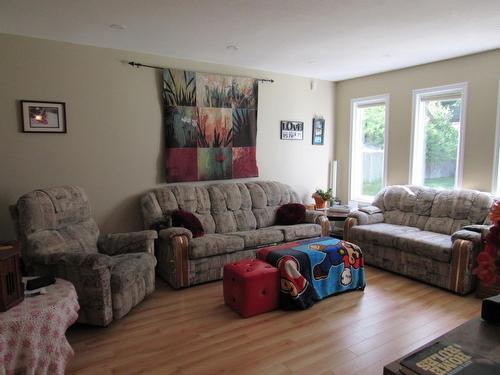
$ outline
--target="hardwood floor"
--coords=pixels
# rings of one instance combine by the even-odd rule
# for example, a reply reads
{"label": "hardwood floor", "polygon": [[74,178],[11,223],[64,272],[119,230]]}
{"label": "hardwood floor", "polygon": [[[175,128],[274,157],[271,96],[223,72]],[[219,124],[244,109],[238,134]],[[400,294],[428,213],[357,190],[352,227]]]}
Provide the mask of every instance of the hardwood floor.
{"label": "hardwood floor", "polygon": [[381,374],[384,365],[479,314],[481,301],[471,296],[463,297],[371,267],[366,267],[367,287],[364,292],[356,291],[327,298],[305,311],[274,311],[244,320],[224,305],[222,295],[222,282],[215,282],[175,292],[158,278],[156,291],[126,317],[104,328],[75,325],[68,330],[68,338],[76,353],[68,368],[69,374],[205,374],[222,373],[245,374]]}

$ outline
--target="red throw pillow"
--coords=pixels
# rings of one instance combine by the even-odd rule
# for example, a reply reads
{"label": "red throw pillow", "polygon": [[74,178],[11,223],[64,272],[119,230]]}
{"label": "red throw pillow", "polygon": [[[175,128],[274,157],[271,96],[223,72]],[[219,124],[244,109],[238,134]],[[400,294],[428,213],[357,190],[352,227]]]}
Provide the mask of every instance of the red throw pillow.
{"label": "red throw pillow", "polygon": [[279,225],[292,225],[301,223],[305,222],[305,214],[306,210],[304,204],[295,203],[286,204],[281,206],[277,211],[276,216],[276,223]]}
{"label": "red throw pillow", "polygon": [[197,217],[192,213],[188,211],[177,209],[172,212],[172,226],[177,227],[183,227],[191,231],[194,238],[203,236],[204,234],[203,226]]}

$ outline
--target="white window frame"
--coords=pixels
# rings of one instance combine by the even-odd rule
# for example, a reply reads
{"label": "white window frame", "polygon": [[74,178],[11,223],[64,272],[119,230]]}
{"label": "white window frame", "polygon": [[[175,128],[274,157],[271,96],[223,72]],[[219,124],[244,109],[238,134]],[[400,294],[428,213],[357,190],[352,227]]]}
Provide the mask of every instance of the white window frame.
{"label": "white window frame", "polygon": [[416,147],[417,142],[423,142],[424,131],[417,128],[420,122],[421,112],[424,109],[420,105],[422,97],[439,95],[454,94],[461,94],[461,117],[460,133],[458,143],[457,162],[455,176],[455,189],[461,188],[463,177],[464,143],[465,139],[467,98],[468,85],[467,81],[460,83],[413,90],[412,123],[411,149],[410,162],[409,183],[415,185],[424,185],[424,177],[421,172],[421,168],[417,168],[416,164],[417,160],[422,160],[422,147]]}
{"label": "white window frame", "polygon": [[[389,126],[390,98],[389,94],[378,95],[360,98],[355,98],[351,99],[350,136],[349,161],[349,201],[354,201],[360,203],[371,203],[374,197],[362,195],[361,193],[357,194],[356,190],[356,186],[360,186],[360,179],[363,176],[359,172],[362,161],[360,157],[362,154],[360,150],[362,133],[361,124],[357,118],[358,109],[360,106],[379,105],[385,105],[384,143],[383,167],[382,180],[382,188],[386,186],[387,182],[387,162]],[[358,173],[355,172],[357,169]]]}
{"label": "white window frame", "polygon": [[497,107],[496,125],[495,142],[495,148],[494,155],[492,187],[492,191],[496,196],[500,196],[500,139],[499,141],[500,133],[500,77],[499,80],[498,88]]}

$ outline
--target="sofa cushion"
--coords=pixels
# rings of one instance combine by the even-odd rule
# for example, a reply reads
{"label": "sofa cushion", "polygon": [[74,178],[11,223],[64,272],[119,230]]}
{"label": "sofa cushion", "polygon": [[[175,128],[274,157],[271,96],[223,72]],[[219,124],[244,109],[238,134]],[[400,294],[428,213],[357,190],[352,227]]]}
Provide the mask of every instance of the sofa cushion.
{"label": "sofa cushion", "polygon": [[363,242],[369,242],[375,245],[380,245],[388,247],[396,247],[398,236],[402,234],[421,232],[418,228],[408,226],[396,225],[385,223],[378,223],[366,225],[354,226],[350,229],[351,233],[349,237],[355,244],[357,240]]}
{"label": "sofa cushion", "polygon": [[249,191],[251,197],[252,205],[253,208],[261,209],[266,207],[268,205],[267,196],[265,192],[261,186],[260,186],[255,182],[250,182],[246,184],[246,185]]}
{"label": "sofa cushion", "polygon": [[279,208],[276,206],[267,206],[263,208],[254,208],[252,211],[256,219],[257,228],[263,228],[271,226],[276,223],[276,212]]}
{"label": "sofa cushion", "polygon": [[387,189],[386,190],[384,196],[383,203],[385,210],[389,211],[393,210],[397,210],[405,212],[413,212],[414,208],[417,198],[417,193],[408,186],[400,185],[394,185]]}
{"label": "sofa cushion", "polygon": [[245,231],[252,230],[256,229],[257,225],[256,219],[255,216],[251,210],[247,209],[243,209],[239,210],[233,211],[235,222],[236,220],[236,225],[238,230],[241,231]]}
{"label": "sofa cushion", "polygon": [[118,293],[129,288],[140,279],[147,279],[149,274],[154,273],[154,270],[156,263],[155,257],[151,254],[147,253],[129,253],[110,257],[111,289],[112,293]]}
{"label": "sofa cushion", "polygon": [[491,196],[487,194],[472,190],[457,190],[453,191],[441,191],[436,194],[432,207],[431,216],[427,222],[424,230],[446,234],[451,234],[464,226],[471,224],[481,224],[487,216],[491,202]]}
{"label": "sofa cushion", "polygon": [[[429,217],[425,225],[424,230],[430,232],[445,234],[451,234],[454,222],[453,218],[445,217]],[[468,225],[468,222],[464,222],[463,225]]]}
{"label": "sofa cushion", "polygon": [[244,245],[246,249],[253,248],[265,245],[269,245],[275,243],[284,241],[284,235],[282,230],[271,227],[266,228],[247,231],[243,231],[231,233],[233,235],[240,237],[244,240]]}
{"label": "sofa cushion", "polygon": [[281,225],[293,225],[303,223],[305,222],[305,212],[306,210],[304,204],[294,203],[293,203],[283,205],[277,210],[276,215],[276,224]]}
{"label": "sofa cushion", "polygon": [[228,210],[212,214],[215,222],[216,228],[216,233],[226,233],[233,232],[237,231],[237,224],[234,215],[232,211],[226,211]]}
{"label": "sofa cushion", "polygon": [[175,227],[183,227],[191,231],[194,237],[200,237],[204,235],[204,230],[200,220],[192,213],[181,209],[172,211],[172,225]]}
{"label": "sofa cushion", "polygon": [[397,243],[395,247],[403,251],[413,253],[428,258],[443,262],[451,262],[451,257],[452,243],[450,235],[443,234],[425,231],[418,231],[420,232],[400,233],[397,238]]}
{"label": "sofa cushion", "polygon": [[211,213],[215,224],[215,233],[227,233],[239,231],[252,230],[257,227],[255,216],[251,210],[252,206],[250,193],[244,184],[228,183],[209,185],[207,188],[209,195],[212,209]]}
{"label": "sofa cushion", "polygon": [[199,214],[195,213],[194,215],[196,216],[201,223],[205,234],[210,233],[215,233],[216,231],[216,225],[214,219],[214,218],[210,213],[204,214]]}
{"label": "sofa cushion", "polygon": [[190,259],[195,259],[230,253],[244,249],[244,239],[235,235],[219,234],[208,234],[202,237],[194,238],[189,242],[188,254]]}
{"label": "sofa cushion", "polygon": [[284,240],[287,242],[297,240],[297,239],[312,238],[321,236],[321,225],[316,224],[312,224],[306,223],[308,224],[298,224],[294,225],[286,226],[279,225],[270,227],[272,229],[278,229],[282,231],[284,235]]}
{"label": "sofa cushion", "polygon": [[284,187],[280,184],[276,182],[268,181],[257,181],[256,184],[260,186],[264,192],[266,196],[267,206],[280,206],[282,199],[282,195],[285,191]]}

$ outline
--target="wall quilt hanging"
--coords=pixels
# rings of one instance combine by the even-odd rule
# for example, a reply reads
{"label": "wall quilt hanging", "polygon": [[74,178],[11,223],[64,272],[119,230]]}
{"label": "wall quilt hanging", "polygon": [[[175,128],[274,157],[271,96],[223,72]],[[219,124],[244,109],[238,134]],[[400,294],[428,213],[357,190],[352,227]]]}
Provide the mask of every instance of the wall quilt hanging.
{"label": "wall quilt hanging", "polygon": [[175,69],[164,69],[163,74],[163,91],[166,144],[165,159],[167,182],[215,180],[254,177],[258,176],[256,158],[258,80],[252,78],[202,73]]}

